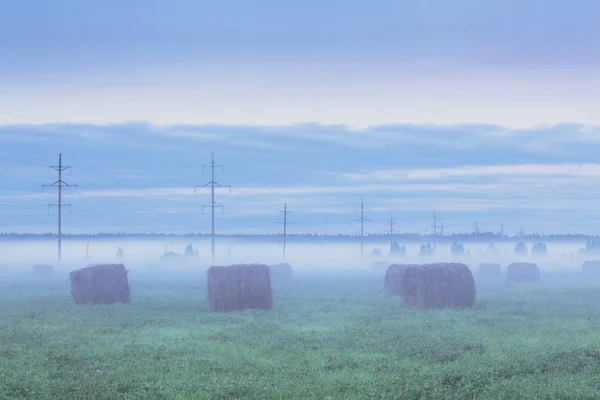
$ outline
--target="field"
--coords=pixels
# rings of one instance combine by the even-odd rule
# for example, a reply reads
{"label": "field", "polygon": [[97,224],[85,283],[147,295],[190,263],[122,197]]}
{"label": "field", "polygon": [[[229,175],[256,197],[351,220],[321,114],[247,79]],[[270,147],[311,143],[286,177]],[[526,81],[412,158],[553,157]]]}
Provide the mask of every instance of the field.
{"label": "field", "polygon": [[135,270],[131,271],[132,304],[124,305],[75,307],[71,302],[66,272],[47,283],[22,276],[0,277],[0,399],[405,399],[600,399],[600,284],[584,281],[575,272],[546,274],[540,284],[513,287],[478,283],[478,299],[475,308],[466,311],[452,310],[418,311],[402,308],[400,300],[384,293],[382,274],[343,271],[331,272],[296,271],[296,282],[275,286],[273,311],[251,311],[217,314],[207,314],[205,279],[201,272],[168,274]]}

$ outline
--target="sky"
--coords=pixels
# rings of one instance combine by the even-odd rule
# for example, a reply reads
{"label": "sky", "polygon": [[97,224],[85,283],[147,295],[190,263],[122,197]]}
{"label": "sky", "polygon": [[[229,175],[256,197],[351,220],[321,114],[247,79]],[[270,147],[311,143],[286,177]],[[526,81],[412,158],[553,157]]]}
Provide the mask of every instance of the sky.
{"label": "sky", "polygon": [[58,165],[58,155],[62,152],[64,165],[73,167],[62,178],[67,184],[79,186],[64,189],[64,201],[73,207],[64,211],[64,232],[73,233],[116,232],[210,232],[210,210],[201,206],[210,204],[210,191],[201,187],[211,181],[210,169],[201,167],[210,163],[213,150],[216,163],[224,168],[216,170],[215,181],[227,187],[216,189],[216,201],[224,206],[216,212],[216,230],[223,233],[280,233],[280,212],[286,203],[290,213],[289,233],[359,233],[359,205],[364,198],[365,233],[384,233],[392,217],[398,232],[431,233],[434,211],[445,233],[472,232],[476,221],[482,231],[516,233],[522,224],[525,233],[596,233],[600,175],[600,128],[570,124],[516,131],[496,125],[380,125],[365,129],[354,129],[339,125],[304,124],[291,126],[177,125],[165,127],[143,123],[108,125],[61,124],[0,126],[0,168],[4,171],[1,178],[0,213],[3,231],[30,232],[51,232],[56,230],[56,209],[46,207],[56,201],[56,190],[41,187],[56,181],[56,173],[47,167]]}
{"label": "sky", "polygon": [[46,216],[48,197],[40,197],[39,185],[48,181],[47,165],[54,165],[61,151],[80,189],[64,225],[73,231],[207,231],[211,220],[201,213],[207,193],[193,194],[193,186],[208,181],[200,166],[210,161],[211,150],[226,167],[220,179],[234,188],[217,193],[226,210],[218,219],[219,230],[230,232],[278,232],[277,211],[287,201],[298,223],[290,229],[300,232],[357,232],[355,208],[363,197],[369,207],[366,231],[383,232],[392,217],[397,218],[396,230],[425,232],[435,210],[449,231],[471,231],[476,219],[483,230],[515,232],[522,223],[526,231],[595,233],[596,159],[600,120],[600,23],[600,2],[589,0],[515,0],[277,1],[107,0],[100,2],[26,0],[0,3],[0,162],[2,166],[0,202],[3,230],[46,231],[54,229],[54,216]]}

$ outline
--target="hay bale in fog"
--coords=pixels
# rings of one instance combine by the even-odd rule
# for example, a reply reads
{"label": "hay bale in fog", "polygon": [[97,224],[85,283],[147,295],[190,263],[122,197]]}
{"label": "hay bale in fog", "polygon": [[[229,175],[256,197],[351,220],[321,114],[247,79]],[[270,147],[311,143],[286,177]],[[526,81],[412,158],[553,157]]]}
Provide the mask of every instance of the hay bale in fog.
{"label": "hay bale in fog", "polygon": [[466,308],[474,305],[476,296],[475,283],[470,269],[463,263],[437,263],[417,266],[409,266],[405,269],[402,279],[402,296],[403,304],[412,308],[443,308],[447,307],[458,308]]}
{"label": "hay bale in fog", "polygon": [[509,265],[506,270],[506,275],[507,283],[529,283],[538,282],[540,279],[540,271],[537,264],[533,263],[523,262],[517,262]]}
{"label": "hay bale in fog", "polygon": [[213,266],[208,269],[207,274],[208,298],[208,306],[209,312],[228,311],[251,309],[259,309],[268,310],[272,308],[272,292],[271,285],[270,270],[267,265],[257,264],[242,264],[244,265],[221,266]]}
{"label": "hay bale in fog", "polygon": [[117,302],[130,303],[130,290],[127,273],[128,272],[123,264],[105,264],[86,267],[70,272],[71,292],[73,302],[78,305],[91,304],[109,304]]}
{"label": "hay bale in fog", "polygon": [[600,278],[600,260],[585,260],[583,263],[582,267],[582,271],[585,276],[589,277]]}
{"label": "hay bale in fog", "polygon": [[390,264],[387,269],[384,280],[384,290],[389,294],[395,296],[400,296],[402,293],[402,281],[403,275],[407,267],[412,266],[418,266],[414,264]]}
{"label": "hay bale in fog", "polygon": [[293,271],[291,266],[287,263],[282,263],[269,266],[269,271],[272,281],[286,281],[293,280]]}
{"label": "hay bale in fog", "polygon": [[502,277],[502,269],[500,264],[496,263],[480,263],[479,268],[479,276],[481,279],[492,280],[500,280]]}
{"label": "hay bale in fog", "polygon": [[44,278],[49,278],[54,276],[54,274],[55,270],[53,266],[48,264],[37,264],[32,266],[32,272],[34,276]]}

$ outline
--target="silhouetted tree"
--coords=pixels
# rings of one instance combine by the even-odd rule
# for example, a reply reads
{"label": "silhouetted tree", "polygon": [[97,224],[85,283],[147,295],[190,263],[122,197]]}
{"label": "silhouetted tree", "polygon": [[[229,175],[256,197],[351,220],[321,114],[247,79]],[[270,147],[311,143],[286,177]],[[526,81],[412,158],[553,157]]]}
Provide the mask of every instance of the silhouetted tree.
{"label": "silhouetted tree", "polygon": [[454,256],[461,256],[465,254],[464,248],[463,245],[455,241],[452,246],[451,249],[451,254]]}
{"label": "silhouetted tree", "polygon": [[426,244],[428,245],[421,245],[420,249],[419,256],[424,258],[433,256],[434,252],[433,248],[431,245],[431,243]]}
{"label": "silhouetted tree", "polygon": [[406,248],[404,245],[400,246],[396,241],[392,241],[390,245],[390,250],[389,254],[392,255],[398,256],[402,256],[406,255]]}
{"label": "silhouetted tree", "polygon": [[547,245],[543,242],[537,242],[532,245],[531,254],[537,256],[544,256],[548,254]]}
{"label": "silhouetted tree", "polygon": [[514,254],[517,255],[528,255],[528,250],[527,246],[524,242],[520,241],[522,242],[517,243],[514,250]]}

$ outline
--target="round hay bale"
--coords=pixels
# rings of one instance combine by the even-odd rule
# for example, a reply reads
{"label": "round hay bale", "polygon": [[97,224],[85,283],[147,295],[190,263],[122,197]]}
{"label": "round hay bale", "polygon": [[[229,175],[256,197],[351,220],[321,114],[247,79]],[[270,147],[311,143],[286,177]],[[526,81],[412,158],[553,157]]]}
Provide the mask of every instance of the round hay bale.
{"label": "round hay bale", "polygon": [[293,271],[291,266],[287,263],[282,263],[269,266],[269,270],[272,281],[288,281],[293,280]]}
{"label": "round hay bale", "polygon": [[213,266],[208,269],[207,274],[208,298],[208,312],[231,311],[249,309],[257,309],[270,310],[273,304],[270,271],[268,265],[258,264],[240,264],[242,265],[220,266]]}
{"label": "round hay bale", "polygon": [[600,260],[587,260],[583,262],[582,268],[582,272],[586,277],[599,278],[600,278]]}
{"label": "round hay bale", "polygon": [[55,272],[54,266],[47,264],[37,264],[32,266],[32,274],[37,277],[44,278],[50,278],[54,276],[54,272]]}
{"label": "round hay bale", "polygon": [[127,275],[128,271],[123,264],[105,264],[90,266],[70,272],[71,292],[73,303],[78,305],[91,304],[109,304],[117,302],[130,303],[130,289]]}
{"label": "round hay bale", "polygon": [[474,305],[476,297],[475,283],[470,269],[463,263],[437,263],[406,267],[402,279],[402,298],[403,304],[411,308],[468,308]]}
{"label": "round hay bale", "polygon": [[384,290],[389,294],[393,296],[400,296],[402,293],[402,281],[403,275],[407,267],[414,266],[419,266],[415,264],[393,264],[388,266],[385,276],[384,281]]}
{"label": "round hay bale", "polygon": [[502,277],[502,269],[500,264],[496,263],[480,263],[479,268],[479,278],[489,280],[500,280]]}
{"label": "round hay bale", "polygon": [[538,282],[540,279],[540,271],[538,265],[534,263],[524,262],[517,262],[511,264],[507,267],[506,274],[507,283],[529,283]]}

